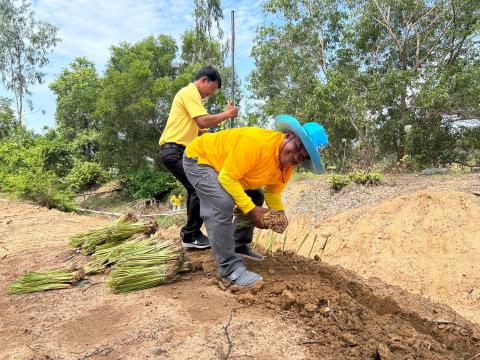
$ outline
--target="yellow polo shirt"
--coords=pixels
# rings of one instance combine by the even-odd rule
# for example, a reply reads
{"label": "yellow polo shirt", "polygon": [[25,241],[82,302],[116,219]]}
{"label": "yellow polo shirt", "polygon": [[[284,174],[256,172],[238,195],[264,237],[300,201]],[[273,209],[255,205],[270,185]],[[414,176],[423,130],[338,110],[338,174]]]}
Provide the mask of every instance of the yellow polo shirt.
{"label": "yellow polo shirt", "polygon": [[284,210],[281,200],[281,192],[285,187],[292,175],[293,167],[291,166],[285,169],[280,169],[279,154],[279,147],[286,135],[276,131],[255,128],[238,128],[205,134],[195,139],[186,147],[186,155],[190,158],[198,158],[198,163],[212,166],[219,174],[219,181],[225,189],[233,198],[240,209],[246,214],[256,206],[244,191],[254,189],[265,188],[265,199],[267,206],[276,210]]}
{"label": "yellow polo shirt", "polygon": [[195,117],[208,114],[203,104],[201,96],[197,88],[193,82],[179,91],[174,98],[166,125],[158,144],[170,143],[171,142],[186,146],[194,139],[197,137],[199,128],[194,119]]}

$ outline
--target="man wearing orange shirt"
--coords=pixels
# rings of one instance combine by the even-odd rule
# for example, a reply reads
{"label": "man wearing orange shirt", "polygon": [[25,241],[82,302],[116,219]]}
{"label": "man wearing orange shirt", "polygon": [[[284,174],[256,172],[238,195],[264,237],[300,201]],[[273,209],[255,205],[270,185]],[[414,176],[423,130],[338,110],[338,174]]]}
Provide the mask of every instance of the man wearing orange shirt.
{"label": "man wearing orange shirt", "polygon": [[329,143],[323,126],[313,122],[302,125],[294,118],[288,115],[279,115],[276,120],[277,131],[255,128],[244,128],[232,129],[204,135],[194,140],[186,149],[183,160],[184,169],[187,177],[195,189],[200,199],[200,214],[205,223],[221,277],[235,284],[246,286],[252,285],[263,278],[260,275],[246,270],[243,257],[261,261],[263,257],[250,249],[253,233],[253,226],[249,230],[237,229],[232,221],[235,204],[244,214],[250,214],[254,227],[265,228],[263,216],[269,209],[262,207],[264,199],[268,208],[281,211],[285,210],[281,200],[281,193],[290,179],[295,166],[300,165],[316,173],[325,172],[318,153]]}
{"label": "man wearing orange shirt", "polygon": [[208,114],[203,104],[202,100],[214,94],[217,89],[221,88],[221,77],[217,70],[210,66],[203,68],[197,73],[193,82],[179,91],[174,98],[166,125],[159,141],[160,145],[160,157],[165,167],[180,181],[187,191],[187,223],[181,230],[182,243],[184,247],[202,249],[210,247],[209,240],[200,230],[203,222],[200,216],[200,207],[199,200],[194,188],[186,178],[182,163],[183,154],[186,146],[196,138],[201,129],[207,129],[216,125],[227,119],[236,117],[238,112],[236,107],[229,104],[224,112],[217,114]]}

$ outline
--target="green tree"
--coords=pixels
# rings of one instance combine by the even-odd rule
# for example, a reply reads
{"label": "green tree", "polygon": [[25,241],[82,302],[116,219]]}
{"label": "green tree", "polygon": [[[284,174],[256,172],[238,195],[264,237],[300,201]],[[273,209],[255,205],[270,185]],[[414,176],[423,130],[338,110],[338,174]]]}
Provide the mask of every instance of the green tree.
{"label": "green tree", "polygon": [[455,102],[449,101],[449,107],[441,106],[441,113],[434,107],[428,107],[425,101],[418,101],[425,97],[430,98],[431,104],[442,102],[445,96],[450,97],[447,84],[437,81],[448,73],[448,79],[458,72],[460,63],[468,64],[479,55],[478,40],[475,36],[479,28],[479,10],[478,3],[474,1],[441,0],[433,1],[411,0],[401,2],[386,0],[351,1],[353,12],[358,17],[354,27],[356,36],[356,47],[360,53],[359,62],[368,70],[376,73],[385,80],[380,94],[383,98],[382,107],[391,109],[390,113],[395,114],[395,127],[396,141],[390,141],[399,161],[405,153],[405,138],[404,126],[408,124],[418,124],[421,119],[428,118],[436,123],[435,127],[440,128],[443,115],[453,115],[455,108],[463,108],[465,96],[456,97]]}
{"label": "green tree", "polygon": [[30,87],[38,83],[42,83],[45,74],[41,70],[48,62],[48,53],[58,42],[56,27],[46,22],[37,20],[34,12],[31,8],[31,3],[26,0],[22,0],[18,3],[12,0],[0,0],[0,79],[9,91],[13,92],[15,98],[18,123],[22,125],[25,99],[32,109],[32,104],[29,98],[31,94]]}
{"label": "green tree", "polygon": [[195,26],[193,30],[188,31],[184,34],[182,56],[184,62],[205,65],[214,65],[218,66],[223,65],[224,56],[228,51],[228,43],[222,44],[223,36],[222,26],[223,14],[220,0],[194,0],[194,9],[193,13],[195,20]]}
{"label": "green tree", "polygon": [[11,100],[7,98],[0,97],[0,139],[8,137],[12,132],[15,127],[16,123],[13,110],[11,107]]}
{"label": "green tree", "polygon": [[[378,148],[384,157],[394,153],[398,161],[405,153],[406,139],[404,125],[420,126],[427,120],[430,128],[441,129],[446,118],[462,119],[477,115],[479,111],[478,94],[478,51],[479,7],[476,1],[439,0],[435,1],[411,0],[402,1],[382,0],[347,1],[335,0],[310,1],[271,0],[264,3],[264,10],[277,18],[274,23],[259,27],[252,53],[257,66],[251,75],[251,88],[256,97],[264,102],[259,108],[265,117],[285,111],[306,120],[317,119],[325,123],[332,140],[325,157],[337,158],[359,154],[368,163],[375,157]],[[443,132],[435,131],[439,139],[427,142],[441,146],[447,142],[442,141]]]}
{"label": "green tree", "polygon": [[177,47],[174,40],[170,36],[160,35],[149,37],[133,45],[125,43],[112,47],[111,51],[112,55],[103,78],[95,115],[99,120],[99,140],[101,145],[97,154],[101,162],[106,166],[116,167],[122,172],[140,167],[146,163],[149,158],[158,161],[158,140],[167,119],[171,102],[176,92],[190,80],[181,75],[177,78],[177,68],[174,62],[176,57]]}
{"label": "green tree", "polygon": [[352,139],[362,141],[366,138],[366,93],[365,84],[369,84],[361,75],[352,59],[352,51],[347,48],[341,52],[340,46],[348,40],[349,34],[347,30],[348,13],[344,2],[331,0],[317,1],[272,1],[264,2],[264,11],[275,17],[276,21],[259,27],[252,51],[256,66],[250,76],[250,88],[256,98],[260,101],[258,118],[268,118],[280,113],[289,113],[304,121],[318,121],[325,125],[332,144],[323,156],[340,159],[346,152],[351,153]]}
{"label": "green tree", "polygon": [[[213,96],[208,99],[205,105],[207,110],[211,113],[216,113],[222,111],[231,97],[232,81],[231,72],[231,68],[225,65],[226,59],[229,53],[230,44],[229,41],[224,39],[222,27],[223,13],[220,0],[195,0],[193,14],[195,21],[195,26],[191,29],[187,30],[182,36],[180,72],[190,74],[189,83],[193,80],[195,74],[202,66],[211,65],[218,69],[222,78],[222,89]],[[235,76],[235,85],[236,89],[235,98],[235,104],[239,104],[242,96],[239,79]],[[213,131],[228,127],[228,122],[225,122],[210,130]]]}
{"label": "green tree", "polygon": [[96,72],[94,63],[83,57],[75,59],[70,65],[70,68],[64,69],[60,75],[49,85],[50,89],[55,93],[57,97],[55,117],[58,129],[62,137],[69,142],[75,142],[75,146],[80,149],[83,157],[88,161],[92,160],[95,151],[98,146],[97,137],[98,122],[93,115],[96,109],[96,104],[100,91],[100,80]]}

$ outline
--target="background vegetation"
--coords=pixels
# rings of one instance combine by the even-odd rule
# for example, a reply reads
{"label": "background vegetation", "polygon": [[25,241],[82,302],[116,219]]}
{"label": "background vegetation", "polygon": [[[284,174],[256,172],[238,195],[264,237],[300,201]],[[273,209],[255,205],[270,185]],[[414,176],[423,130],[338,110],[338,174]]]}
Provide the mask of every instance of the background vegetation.
{"label": "background vegetation", "polygon": [[[277,113],[289,113],[304,121],[320,121],[326,128],[331,144],[322,155],[330,169],[345,173],[357,171],[356,175],[330,177],[330,181],[340,187],[349,182],[376,181],[379,174],[365,180],[361,177],[373,170],[410,169],[457,164],[464,166],[480,166],[480,127],[475,125],[480,113],[480,6],[478,1],[438,0],[361,0],[267,0],[262,3],[264,12],[275,20],[258,27],[252,51],[255,66],[246,85],[249,96],[259,104],[242,113],[238,124],[265,127]],[[113,178],[121,178],[128,193],[138,198],[161,197],[176,187],[174,179],[163,171],[158,155],[158,140],[164,127],[173,97],[180,88],[191,82],[196,71],[203,65],[214,64],[223,74],[223,90],[208,101],[207,106],[212,113],[223,109],[228,99],[231,80],[225,62],[229,47],[220,26],[223,16],[220,1],[194,1],[195,26],[184,33],[179,44],[170,36],[160,34],[150,36],[136,43],[113,44],[105,72],[99,74],[94,63],[86,58],[76,58],[48,87],[57,95],[56,126],[41,135],[26,130],[22,122],[25,102],[28,107],[29,87],[44,80],[43,69],[48,62],[48,51],[58,44],[57,30],[53,25],[36,20],[29,1],[0,0],[0,81],[15,97],[0,99],[0,190],[48,206],[67,210],[74,208],[73,197],[77,193]],[[236,101],[242,107],[244,92],[238,93]]]}

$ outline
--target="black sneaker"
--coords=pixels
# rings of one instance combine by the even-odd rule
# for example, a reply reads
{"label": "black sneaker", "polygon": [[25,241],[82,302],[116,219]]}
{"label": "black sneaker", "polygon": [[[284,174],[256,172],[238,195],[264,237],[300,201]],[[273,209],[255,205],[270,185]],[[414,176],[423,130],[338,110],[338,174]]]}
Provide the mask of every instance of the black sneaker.
{"label": "black sneaker", "polygon": [[235,249],[235,253],[251,260],[256,261],[260,261],[264,260],[264,256],[263,256],[256,252],[252,250],[247,246],[242,246],[242,247]]}
{"label": "black sneaker", "polygon": [[212,245],[210,245],[208,237],[206,236],[202,233],[196,235],[189,239],[184,239],[182,240],[182,244],[184,248],[203,249],[208,249]]}

